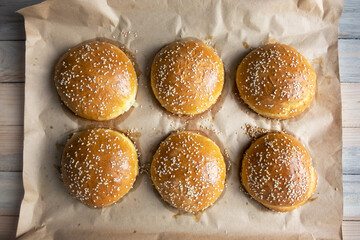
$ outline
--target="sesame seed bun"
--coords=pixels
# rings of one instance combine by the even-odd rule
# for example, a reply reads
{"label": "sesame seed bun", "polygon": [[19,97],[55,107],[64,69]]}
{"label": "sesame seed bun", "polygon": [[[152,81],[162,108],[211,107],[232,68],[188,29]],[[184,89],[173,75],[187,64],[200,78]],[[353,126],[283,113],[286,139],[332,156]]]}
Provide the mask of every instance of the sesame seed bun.
{"label": "sesame seed bun", "polygon": [[212,48],[201,42],[193,40],[189,40],[172,43],[160,50],[155,57],[152,65],[151,74],[151,85],[155,96],[162,106],[167,110],[172,113],[180,115],[193,115],[201,113],[205,111],[216,102],[221,93],[224,82],[224,70],[222,61]]}
{"label": "sesame seed bun", "polygon": [[54,78],[56,87],[61,99],[67,107],[77,115],[87,119],[100,121],[113,119],[117,117],[130,109],[130,107],[134,104],[137,90],[137,77],[132,63],[122,50],[110,43],[96,41],[77,46],[71,49],[62,56],[56,65]]}
{"label": "sesame seed bun", "polygon": [[124,135],[116,131],[105,129],[90,129],[74,134],[67,142],[62,157],[61,167],[63,181],[67,189],[72,196],[88,206],[95,207],[102,207],[110,205],[116,202],[128,192],[134,184],[138,171],[138,163],[136,149],[132,142]]}
{"label": "sesame seed bun", "polygon": [[222,192],[224,188],[226,169],[224,159],[219,148],[213,141],[208,138],[196,133],[188,131],[181,131],[173,133],[161,143],[153,158],[151,166],[151,177],[155,187],[163,199],[172,206],[180,210],[188,212],[194,212],[206,209],[215,202]]}
{"label": "sesame seed bun", "polygon": [[297,51],[292,47],[282,44],[268,44],[251,51],[241,62],[237,70],[236,79],[238,89],[241,97],[248,106],[259,114],[265,117],[277,119],[287,119],[296,116],[305,110],[312,100],[315,94],[316,84],[316,74],[313,68],[305,58]]}
{"label": "sesame seed bun", "polygon": [[315,191],[317,183],[317,175],[312,165],[312,161],[308,152],[302,144],[293,137],[289,135],[281,133],[269,133],[254,141],[245,154],[242,161],[241,180],[245,189],[254,199],[270,209],[281,212],[291,211],[305,203]]}

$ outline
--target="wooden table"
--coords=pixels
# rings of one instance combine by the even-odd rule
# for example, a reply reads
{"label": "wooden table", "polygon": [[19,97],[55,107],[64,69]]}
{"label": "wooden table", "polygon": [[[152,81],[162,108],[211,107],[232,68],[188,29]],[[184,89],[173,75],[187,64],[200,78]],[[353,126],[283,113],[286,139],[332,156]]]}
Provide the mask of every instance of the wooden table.
{"label": "wooden table", "polygon": [[[13,12],[21,8],[41,2],[41,0],[0,0],[0,239],[14,239],[15,235],[21,201],[23,197],[22,174],[23,117],[24,103],[24,70],[25,36],[23,20],[22,16]],[[344,208],[343,235],[345,240],[360,239],[360,2],[356,0],[346,0],[339,28],[339,49],[341,84],[343,111],[343,175],[344,197]]]}

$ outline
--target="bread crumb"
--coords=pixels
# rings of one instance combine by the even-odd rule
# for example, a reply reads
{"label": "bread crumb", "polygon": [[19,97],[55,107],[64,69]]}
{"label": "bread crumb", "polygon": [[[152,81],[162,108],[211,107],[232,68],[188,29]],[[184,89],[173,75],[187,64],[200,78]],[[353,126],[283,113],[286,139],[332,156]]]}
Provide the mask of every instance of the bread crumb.
{"label": "bread crumb", "polygon": [[263,128],[255,126],[250,125],[252,124],[246,123],[245,126],[245,132],[250,138],[255,139],[267,133],[271,132],[270,130]]}

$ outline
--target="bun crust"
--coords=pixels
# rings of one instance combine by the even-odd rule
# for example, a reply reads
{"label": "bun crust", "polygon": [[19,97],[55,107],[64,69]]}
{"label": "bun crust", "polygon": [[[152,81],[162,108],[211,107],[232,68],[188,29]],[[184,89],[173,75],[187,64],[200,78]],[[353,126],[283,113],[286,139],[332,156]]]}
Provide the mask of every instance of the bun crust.
{"label": "bun crust", "polygon": [[71,195],[85,204],[92,207],[103,207],[115,203],[130,190],[134,183],[138,172],[138,163],[136,149],[132,142],[124,135],[116,131],[105,129],[92,129],[77,133],[70,138],[67,143],[63,152],[61,165],[62,177],[65,186]]}
{"label": "bun crust", "polygon": [[289,135],[281,133],[270,133],[259,138],[249,147],[244,156],[242,162],[241,180],[245,189],[254,199],[270,209],[281,212],[285,212],[290,211],[304,204],[309,199],[316,189],[317,181],[317,175],[312,165],[311,157],[303,145],[293,137]]}
{"label": "bun crust", "polygon": [[135,71],[131,61],[119,48],[112,44],[104,42],[95,41],[77,46],[71,49],[61,57],[55,68],[55,84],[59,95],[64,104],[77,115],[87,119],[100,121],[113,119],[117,117],[130,109],[130,107],[134,104],[137,90],[137,79]]}
{"label": "bun crust", "polygon": [[193,115],[201,113],[205,111],[216,102],[221,93],[224,82],[224,70],[222,61],[212,48],[201,42],[192,40],[172,43],[160,50],[155,57],[152,65],[151,74],[151,85],[155,96],[162,106],[167,110],[172,113],[180,115]]}
{"label": "bun crust", "polygon": [[249,53],[242,61],[237,69],[236,80],[238,89],[241,97],[248,106],[259,114],[265,117],[279,119],[285,119],[293,117],[304,111],[308,106],[314,97],[316,88],[316,74],[313,68],[305,58],[297,51],[292,47],[282,44],[269,44],[258,48]]}
{"label": "bun crust", "polygon": [[226,171],[225,163],[219,147],[213,141],[208,138],[196,133],[188,131],[182,131],[178,132],[174,132],[161,143],[153,158],[151,166],[151,177],[155,187],[163,199],[175,208],[188,212],[194,212],[206,209],[215,202],[222,192],[224,187]]}

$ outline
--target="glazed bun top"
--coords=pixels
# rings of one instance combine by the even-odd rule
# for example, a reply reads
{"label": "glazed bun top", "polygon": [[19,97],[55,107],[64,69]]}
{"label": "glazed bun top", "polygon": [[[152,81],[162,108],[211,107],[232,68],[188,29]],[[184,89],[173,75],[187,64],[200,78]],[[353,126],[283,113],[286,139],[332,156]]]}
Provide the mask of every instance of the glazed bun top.
{"label": "glazed bun top", "polygon": [[225,162],[218,146],[210,139],[199,134],[189,131],[182,131],[173,133],[163,141],[154,156],[151,166],[151,177],[155,187],[163,199],[175,208],[188,212],[194,212],[206,209],[215,202],[222,192],[224,187],[226,171]]}
{"label": "glazed bun top", "polygon": [[124,135],[116,131],[107,129],[91,129],[74,134],[67,142],[62,155],[62,179],[67,189],[71,195],[85,204],[92,207],[103,207],[115,203],[131,189],[138,173],[138,165],[136,149],[132,142]]}
{"label": "glazed bun top", "polygon": [[312,164],[311,158],[308,152],[302,144],[293,137],[287,134],[281,133],[269,133],[259,138],[249,147],[244,156],[242,163],[242,171],[241,175],[242,183],[247,191],[253,198],[269,208],[279,211],[289,211],[303,204],[311,196],[315,189],[317,184],[317,176]]}
{"label": "glazed bun top", "polygon": [[172,43],[160,50],[155,57],[152,65],[151,74],[151,85],[155,96],[162,106],[167,110],[172,113],[180,115],[193,115],[201,113],[205,111],[216,102],[221,93],[224,82],[224,73],[223,64],[220,58],[212,48],[201,42],[193,40],[186,40]]}
{"label": "glazed bun top", "polygon": [[305,58],[297,51],[292,47],[282,44],[267,44],[252,51],[243,59],[238,68],[236,78],[237,86],[241,97],[248,106],[259,114],[269,118],[282,119],[290,118],[299,114],[305,110],[315,95],[316,83],[316,74],[313,68]]}
{"label": "glazed bun top", "polygon": [[105,42],[95,41],[77,46],[71,49],[61,57],[56,66],[54,79],[58,93],[67,107],[72,110],[75,114],[87,119],[96,120],[100,121],[114,119],[128,110],[134,103],[137,90],[137,79],[135,71],[131,61],[117,46]]}

